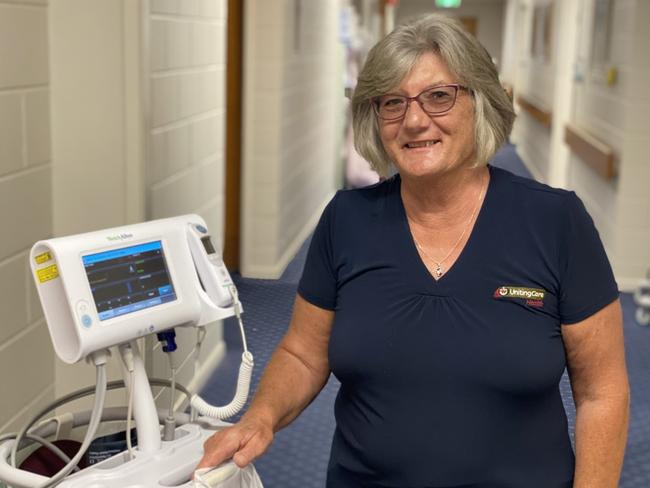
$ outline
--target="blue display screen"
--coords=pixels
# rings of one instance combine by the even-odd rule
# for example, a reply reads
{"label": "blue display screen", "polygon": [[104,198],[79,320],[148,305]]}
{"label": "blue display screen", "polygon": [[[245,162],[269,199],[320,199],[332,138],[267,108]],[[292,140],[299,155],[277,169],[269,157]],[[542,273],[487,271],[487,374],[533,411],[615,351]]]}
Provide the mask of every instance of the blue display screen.
{"label": "blue display screen", "polygon": [[100,321],[104,320],[176,300],[176,295],[169,274],[161,241],[147,243],[84,256],[82,258]]}

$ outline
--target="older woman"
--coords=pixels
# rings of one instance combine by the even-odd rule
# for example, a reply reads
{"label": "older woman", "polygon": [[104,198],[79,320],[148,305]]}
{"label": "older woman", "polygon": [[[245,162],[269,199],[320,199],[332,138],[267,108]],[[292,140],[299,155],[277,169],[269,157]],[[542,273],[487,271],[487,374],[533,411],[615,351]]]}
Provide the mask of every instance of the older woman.
{"label": "older woman", "polygon": [[[335,406],[336,424],[328,473],[328,487],[616,488],[625,446],[629,399],[617,287],[594,225],[576,194],[520,178],[486,164],[511,131],[514,113],[487,52],[454,21],[438,16],[429,16],[398,28],[371,50],[354,95],[353,112],[357,148],[381,174],[388,175],[393,165],[398,174],[372,187],[338,193],[325,210],[312,241],[288,332],[269,363],[252,405],[239,423],[209,439],[201,466],[213,465],[233,456],[236,464],[245,465],[267,450],[275,432],[288,424],[315,398],[332,371],[342,383]],[[577,412],[574,456],[558,385],[566,366],[569,370]]]}

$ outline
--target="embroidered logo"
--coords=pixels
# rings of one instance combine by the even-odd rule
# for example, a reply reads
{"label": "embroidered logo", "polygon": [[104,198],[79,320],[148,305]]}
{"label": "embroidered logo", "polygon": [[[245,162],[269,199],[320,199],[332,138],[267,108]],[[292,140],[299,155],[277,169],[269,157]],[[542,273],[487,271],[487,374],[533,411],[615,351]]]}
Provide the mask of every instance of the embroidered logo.
{"label": "embroidered logo", "polygon": [[533,288],[504,285],[497,288],[494,293],[493,297],[496,299],[516,299],[524,301],[526,305],[534,307],[542,307],[544,304],[545,290],[541,289]]}

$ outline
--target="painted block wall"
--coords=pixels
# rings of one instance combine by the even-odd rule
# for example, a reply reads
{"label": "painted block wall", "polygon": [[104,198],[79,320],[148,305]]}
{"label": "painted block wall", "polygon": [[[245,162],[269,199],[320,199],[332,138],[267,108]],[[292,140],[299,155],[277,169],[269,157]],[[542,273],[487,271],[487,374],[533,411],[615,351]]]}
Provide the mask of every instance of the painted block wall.
{"label": "painted block wall", "polygon": [[277,278],[312,230],[325,204],[331,197],[336,186],[338,122],[343,113],[343,79],[340,60],[341,50],[338,41],[338,2],[296,2],[292,0],[252,0],[245,5],[245,34],[243,166],[243,219],[242,275],[261,278]]}
{"label": "painted block wall", "polygon": [[[51,95],[50,99],[52,154],[52,233],[56,237],[113,227],[145,220],[143,171],[144,165],[142,135],[138,122],[141,118],[140,75],[140,46],[139,3],[113,0],[68,0],[50,3],[48,12]],[[81,387],[95,384],[95,369],[82,362],[72,365],[65,364],[57,358],[54,362],[56,397]],[[109,379],[120,379],[123,375],[118,361],[112,360],[107,367]],[[121,390],[107,395],[107,405],[124,404],[124,395]]]}
{"label": "painted block wall", "polygon": [[32,244],[39,239],[50,237],[52,232],[51,193],[52,173],[49,110],[50,87],[48,46],[47,1],[11,2],[0,1],[0,225],[3,230],[0,236],[0,310],[2,314],[0,325],[0,432],[14,432],[38,408],[50,402],[54,397],[53,353],[29,268],[28,254]]}
{"label": "painted block wall", "polygon": [[[145,19],[150,35],[148,45],[148,73],[145,83],[148,92],[146,185],[149,217],[155,219],[196,212],[206,220],[215,246],[221,248],[223,241],[224,212],[225,150],[224,145],[225,125],[226,15],[227,0],[152,0]],[[184,353],[176,359],[178,381],[192,389],[199,388],[210,375],[224,354],[225,348],[222,339],[222,323],[207,327],[208,333],[204,341],[196,378],[194,374],[195,356],[190,354],[196,341],[196,331],[192,329],[177,329],[178,350]],[[156,342],[150,370],[154,376],[169,377],[169,367],[166,356],[156,351],[160,348]],[[166,392],[162,392],[160,403],[167,404]]]}

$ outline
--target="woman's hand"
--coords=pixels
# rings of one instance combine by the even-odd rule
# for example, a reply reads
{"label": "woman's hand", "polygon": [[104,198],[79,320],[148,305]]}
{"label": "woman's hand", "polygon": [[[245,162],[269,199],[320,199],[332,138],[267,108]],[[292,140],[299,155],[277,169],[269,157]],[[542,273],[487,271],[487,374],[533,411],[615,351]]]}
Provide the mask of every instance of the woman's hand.
{"label": "woman's hand", "polygon": [[274,437],[274,432],[270,425],[254,417],[248,418],[244,417],[236,424],[213,434],[204,444],[204,454],[196,469],[218,466],[222,463],[232,458],[235,463],[241,468],[246,466],[264,453],[271,443]]}

